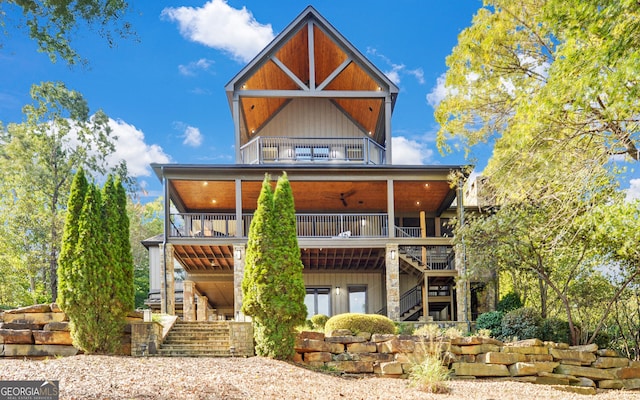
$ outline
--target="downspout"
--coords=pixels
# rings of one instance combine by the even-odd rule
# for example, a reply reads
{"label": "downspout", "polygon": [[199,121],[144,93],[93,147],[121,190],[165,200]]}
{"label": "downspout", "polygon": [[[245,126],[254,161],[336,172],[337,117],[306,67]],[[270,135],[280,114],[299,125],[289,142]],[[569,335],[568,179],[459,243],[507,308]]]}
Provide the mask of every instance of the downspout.
{"label": "downspout", "polygon": [[168,290],[166,273],[167,272],[166,259],[166,249],[168,232],[167,227],[168,223],[167,218],[168,214],[167,209],[169,205],[169,201],[167,195],[168,192],[167,187],[167,183],[164,172],[164,164],[161,168],[163,188],[165,199],[165,214],[163,242],[163,263],[162,261],[163,269],[163,279],[162,279],[164,287],[164,297],[161,299],[164,304],[164,310],[167,311],[168,310],[167,303],[167,288]]}
{"label": "downspout", "polygon": [[[463,306],[464,320],[467,326],[467,331],[471,333],[471,321],[469,320],[468,307],[468,294],[469,283],[467,279],[466,246],[465,247],[464,234],[461,238],[462,256],[462,272],[464,277],[465,287],[464,285]],[[460,227],[464,226],[465,221],[463,196],[463,182],[460,178],[458,182],[458,187],[457,204],[459,216],[459,221]]]}

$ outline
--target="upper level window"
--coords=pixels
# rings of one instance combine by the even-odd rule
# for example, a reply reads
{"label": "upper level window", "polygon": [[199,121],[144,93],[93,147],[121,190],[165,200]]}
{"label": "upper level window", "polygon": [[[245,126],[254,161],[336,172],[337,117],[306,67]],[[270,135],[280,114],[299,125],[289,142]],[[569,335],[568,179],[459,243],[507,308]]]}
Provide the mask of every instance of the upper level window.
{"label": "upper level window", "polygon": [[296,160],[329,160],[329,146],[295,146],[295,156]]}

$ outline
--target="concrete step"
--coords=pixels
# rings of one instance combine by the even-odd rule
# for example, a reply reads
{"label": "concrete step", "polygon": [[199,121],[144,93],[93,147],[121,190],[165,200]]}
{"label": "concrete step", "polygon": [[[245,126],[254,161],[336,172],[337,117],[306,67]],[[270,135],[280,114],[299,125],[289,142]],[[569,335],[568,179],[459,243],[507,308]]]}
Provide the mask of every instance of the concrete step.
{"label": "concrete step", "polygon": [[172,357],[230,357],[229,352],[218,352],[214,351],[210,352],[200,351],[193,352],[189,351],[172,351],[162,352],[162,351],[157,354],[157,356]]}

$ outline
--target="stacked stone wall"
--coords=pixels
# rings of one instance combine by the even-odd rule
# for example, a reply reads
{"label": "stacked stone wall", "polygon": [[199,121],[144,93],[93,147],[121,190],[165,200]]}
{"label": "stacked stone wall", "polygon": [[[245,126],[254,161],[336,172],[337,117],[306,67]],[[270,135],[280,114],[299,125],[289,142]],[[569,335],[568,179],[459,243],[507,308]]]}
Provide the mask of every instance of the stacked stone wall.
{"label": "stacked stone wall", "polygon": [[[6,311],[0,314],[0,357],[48,357],[71,356],[78,354],[78,350],[73,346],[70,331],[68,316],[54,303],[37,305]],[[127,316],[127,323],[122,340],[122,346],[117,354],[131,355],[131,322],[142,321],[142,316],[137,313],[132,313]]]}
{"label": "stacked stone wall", "polygon": [[312,367],[336,370],[348,373],[371,373],[391,377],[406,377],[415,365],[422,362],[429,353],[440,352],[443,364],[449,366],[452,377],[460,379],[503,378],[539,384],[558,385],[579,393],[595,393],[596,388],[605,389],[640,389],[640,362],[631,361],[608,349],[598,349],[597,345],[575,346],[559,343],[545,342],[535,339],[506,343],[494,339],[481,337],[464,337],[448,340],[430,340],[422,336],[402,335],[385,335],[362,333],[354,336],[347,330],[338,330],[329,336],[316,332],[303,332],[297,337],[295,361]]}

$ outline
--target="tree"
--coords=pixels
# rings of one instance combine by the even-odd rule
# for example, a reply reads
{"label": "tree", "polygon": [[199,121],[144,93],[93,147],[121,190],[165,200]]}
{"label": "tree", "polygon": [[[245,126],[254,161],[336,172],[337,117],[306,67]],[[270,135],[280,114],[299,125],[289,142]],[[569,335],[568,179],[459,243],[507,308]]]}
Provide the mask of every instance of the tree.
{"label": "tree", "polygon": [[65,244],[61,259],[61,279],[60,305],[71,321],[71,333],[75,346],[88,353],[113,353],[119,348],[127,312],[133,307],[133,276],[122,267],[123,255],[129,246],[128,235],[128,226],[123,241],[121,217],[123,209],[118,193],[120,184],[110,177],[103,189],[104,196],[93,183],[87,186],[82,170],[75,177],[69,205],[72,211],[77,211],[83,188],[86,192],[81,202],[80,214],[70,213],[66,220],[64,234]]}
{"label": "tree", "polygon": [[59,296],[58,301],[62,309],[73,308],[75,304],[76,299],[73,293],[78,277],[78,271],[75,270],[73,265],[77,251],[76,251],[79,241],[79,223],[89,186],[83,169],[81,167],[75,175],[72,183],[71,190],[67,206],[67,211],[62,240],[61,250],[58,262],[60,267],[58,272],[59,280],[58,292]]}
{"label": "tree", "polygon": [[639,37],[629,33],[640,31],[640,9],[634,0],[609,0],[587,3],[576,0],[526,0],[515,3],[503,0],[486,0],[473,19],[472,25],[459,35],[457,45],[447,60],[445,83],[448,95],[437,107],[436,118],[439,123],[438,142],[442,150],[450,149],[446,141],[451,138],[459,139],[467,149],[480,142],[494,139],[497,148],[517,146],[525,159],[533,150],[552,149],[547,155],[596,150],[602,160],[613,154],[623,154],[638,161],[639,125],[640,105],[638,101],[640,71],[636,68],[640,55]]}
{"label": "tree", "polygon": [[[87,0],[81,1],[67,0],[47,1],[7,0],[2,3],[14,14],[22,13],[22,18],[18,19],[16,29],[26,29],[29,37],[37,42],[39,51],[47,53],[53,63],[60,57],[69,64],[85,62],[72,46],[71,42],[79,27],[84,23],[89,28],[97,28],[99,34],[105,38],[110,47],[115,44],[115,36],[125,37],[131,34],[131,28],[129,23],[123,20],[126,13],[129,9],[128,2],[121,0]],[[7,21],[6,16],[10,14],[1,9],[0,14],[0,26],[6,28]]]}
{"label": "tree", "polygon": [[278,180],[275,193],[271,187],[269,175],[265,175],[256,211],[251,224],[247,245],[245,272],[242,284],[243,294],[243,313],[254,317],[255,326],[256,352],[261,355],[279,359],[288,359],[292,357],[295,335],[294,328],[303,322],[307,313],[304,303],[305,291],[302,275],[303,266],[300,257],[300,250],[298,246],[294,205],[292,192],[285,172]]}
{"label": "tree", "polygon": [[103,188],[103,220],[106,226],[106,241],[109,245],[108,252],[114,286],[114,299],[117,303],[117,307],[127,311],[132,311],[134,307],[134,300],[133,263],[129,238],[129,222],[126,210],[127,199],[124,189],[120,181],[115,181],[114,177],[110,174]]}
{"label": "tree", "polygon": [[[88,175],[102,175],[107,172],[106,157],[115,151],[108,122],[108,117],[100,110],[90,117],[88,104],[78,92],[69,89],[62,83],[46,82],[32,87],[31,93],[34,103],[23,107],[27,120],[20,124],[9,124],[5,130],[0,130],[0,174],[4,185],[0,185],[0,216],[7,227],[15,232],[0,239],[2,241],[11,241],[9,247],[18,252],[25,247],[17,242],[24,239],[23,227],[28,227],[27,253],[33,255],[30,265],[42,282],[47,282],[50,299],[55,301],[57,294],[57,262],[67,197],[74,172],[82,167]],[[117,171],[127,171],[123,165],[116,167]]]}
{"label": "tree", "polygon": [[144,204],[129,198],[127,205],[127,213],[130,223],[130,239],[134,269],[135,307],[139,308],[144,306],[144,301],[147,299],[149,290],[149,252],[141,243],[143,240],[162,233],[164,228],[163,221],[163,206],[162,197],[155,200]]}

